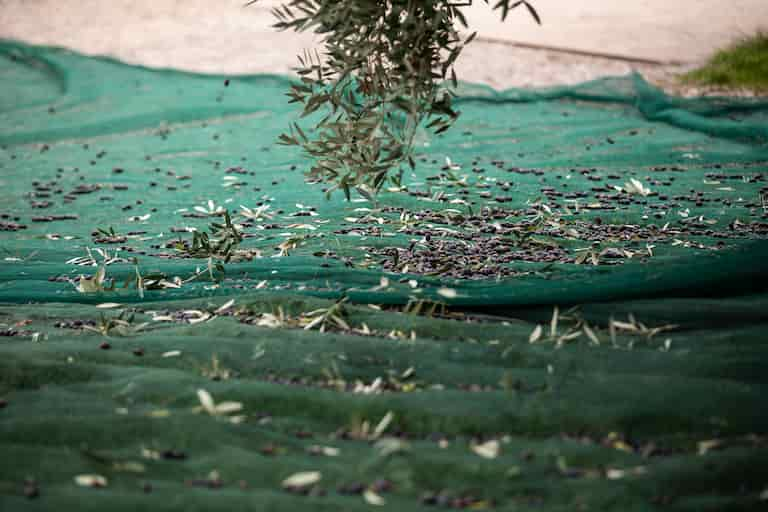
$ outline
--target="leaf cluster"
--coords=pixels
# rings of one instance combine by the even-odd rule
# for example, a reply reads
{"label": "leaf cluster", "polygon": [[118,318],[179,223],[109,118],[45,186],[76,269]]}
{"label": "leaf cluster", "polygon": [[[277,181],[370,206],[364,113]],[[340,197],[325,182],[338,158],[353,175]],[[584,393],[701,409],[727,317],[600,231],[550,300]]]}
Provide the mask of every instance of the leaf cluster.
{"label": "leaf cluster", "polygon": [[221,273],[225,273],[224,264],[229,262],[236,254],[237,248],[243,240],[243,235],[231,219],[228,210],[223,211],[224,223],[211,223],[208,232],[194,231],[191,244],[181,240],[175,245],[176,250],[191,258],[207,259],[207,269],[211,279],[215,281],[213,270],[215,269]]}
{"label": "leaf cluster", "polygon": [[231,218],[227,210],[224,213],[224,223],[210,223],[209,232],[194,231],[191,246],[180,242],[175,247],[191,258],[211,258],[222,259],[225,263],[229,261],[233,255],[235,250],[242,240],[242,234],[232,222]]}
{"label": "leaf cluster", "polygon": [[[405,164],[415,167],[413,156],[415,135],[422,123],[436,134],[444,132],[455,123],[460,113],[454,108],[457,80],[454,65],[461,52],[475,38],[476,32],[465,38],[460,35],[458,26],[467,28],[467,21],[462,9],[472,5],[472,1],[427,0],[290,0],[273,10],[277,30],[310,31],[323,35],[324,53],[306,51],[298,57],[300,82],[293,85],[288,93],[291,102],[303,105],[302,117],[314,115],[317,121],[312,130],[305,130],[295,121],[288,132],[280,136],[280,143],[301,147],[314,161],[308,173],[313,180],[334,183],[328,193],[340,188],[349,199],[351,188],[377,194],[392,169],[399,168],[399,177],[391,176],[396,184]],[[524,5],[539,24],[539,16],[527,1],[500,0],[494,6],[504,20],[511,10]]]}
{"label": "leaf cluster", "polygon": [[135,313],[124,310],[117,316],[112,317],[101,314],[99,320],[95,326],[84,325],[82,328],[93,331],[106,337],[115,336],[128,336],[135,335],[148,326],[149,322],[135,323]]}

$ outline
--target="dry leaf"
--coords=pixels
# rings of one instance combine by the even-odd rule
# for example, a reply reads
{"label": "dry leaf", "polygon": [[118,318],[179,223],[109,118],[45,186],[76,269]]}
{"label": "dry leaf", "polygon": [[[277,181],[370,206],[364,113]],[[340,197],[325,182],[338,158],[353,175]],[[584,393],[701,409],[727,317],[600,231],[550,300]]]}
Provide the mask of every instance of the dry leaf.
{"label": "dry leaf", "polygon": [[158,451],[149,449],[145,447],[142,447],[141,452],[142,457],[143,457],[150,460],[160,460],[161,458],[161,453]]}
{"label": "dry leaf", "polygon": [[555,338],[557,334],[558,325],[559,317],[559,309],[556,305],[553,310],[553,314],[550,323],[550,337]]}
{"label": "dry leaf", "polygon": [[493,459],[497,458],[500,452],[500,444],[498,440],[491,440],[481,444],[475,444],[471,445],[471,449],[478,455],[484,458],[489,459]]}
{"label": "dry leaf", "polygon": [[410,446],[408,443],[397,438],[384,438],[377,441],[374,445],[374,447],[377,451],[379,456],[386,457],[395,453],[400,453],[410,451]]}
{"label": "dry leaf", "polygon": [[543,332],[543,329],[541,325],[537,325],[532,332],[529,337],[529,343],[534,343],[538,341],[541,337]]}
{"label": "dry leaf", "polygon": [[582,335],[582,331],[575,331],[562,336],[561,336],[557,339],[557,343],[558,347],[562,346],[565,342],[571,341],[578,338]]}
{"label": "dry leaf", "polygon": [[[625,183],[623,190],[624,191],[629,194],[637,194],[645,197],[651,194],[651,190],[643,185],[640,181],[632,177],[629,182]],[[623,189],[620,187],[616,187],[620,191]]]}
{"label": "dry leaf", "polygon": [[376,506],[382,506],[386,504],[386,500],[372,490],[370,489],[366,489],[363,494],[364,500],[369,504]]}
{"label": "dry leaf", "polygon": [[600,345],[600,341],[599,339],[592,329],[585,323],[583,326],[583,330],[584,332],[591,341],[596,345]]}
{"label": "dry leaf", "polygon": [[296,473],[283,480],[282,487],[287,488],[304,488],[318,483],[321,479],[321,473],[317,471],[311,471],[309,472],[302,472]]}
{"label": "dry leaf", "polygon": [[74,478],[76,484],[80,486],[87,487],[100,488],[108,486],[108,480],[104,476],[93,474],[85,474],[83,475],[79,475]]}
{"label": "dry leaf", "polygon": [[[243,407],[242,403],[231,401],[224,401],[217,405],[209,392],[203,389],[198,389],[197,394],[200,401],[202,410],[213,416],[225,416],[232,413],[241,411]],[[228,418],[232,423],[237,424],[245,420],[245,416],[234,416]],[[199,411],[200,407],[196,410]]]}
{"label": "dry leaf", "polygon": [[215,403],[210,393],[203,389],[197,389],[197,395],[202,406],[209,414],[216,414],[216,408]]}
{"label": "dry leaf", "polygon": [[235,299],[231,299],[231,300],[227,302],[216,310],[215,312],[216,314],[220,314],[224,312],[233,306],[235,302]]}
{"label": "dry leaf", "polygon": [[216,414],[224,415],[240,411],[243,409],[242,403],[230,401],[226,401],[216,405],[214,409]]}
{"label": "dry leaf", "polygon": [[626,322],[618,321],[613,320],[611,323],[614,327],[623,330],[635,332],[639,330],[637,326],[635,324]]}
{"label": "dry leaf", "polygon": [[206,321],[212,318],[212,315],[206,313],[196,318],[190,318],[187,320],[189,324],[193,325],[199,323]]}
{"label": "dry leaf", "polygon": [[77,291],[84,293],[94,293],[104,291],[104,282],[106,270],[104,265],[101,265],[93,277],[87,278],[81,274],[78,284],[76,286]]}
{"label": "dry leaf", "polygon": [[456,298],[458,295],[455,289],[447,288],[444,287],[437,290],[437,294],[450,299]]}
{"label": "dry leaf", "polygon": [[698,454],[703,455],[707,454],[711,450],[720,447],[722,443],[720,440],[713,440],[700,441],[698,444]]}
{"label": "dry leaf", "polygon": [[371,438],[375,439],[381,436],[386,430],[394,418],[394,415],[392,411],[388,411],[375,428]]}

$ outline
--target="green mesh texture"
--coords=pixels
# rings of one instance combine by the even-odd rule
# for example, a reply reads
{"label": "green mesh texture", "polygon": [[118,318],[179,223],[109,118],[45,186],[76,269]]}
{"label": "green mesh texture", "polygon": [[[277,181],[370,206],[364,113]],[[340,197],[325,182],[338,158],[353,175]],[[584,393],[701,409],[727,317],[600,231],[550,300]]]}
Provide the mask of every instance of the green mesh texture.
{"label": "green mesh texture", "polygon": [[[759,510],[766,485],[768,415],[765,411],[768,248],[768,215],[764,198],[768,168],[768,102],[757,100],[670,98],[635,75],[604,79],[568,88],[502,91],[463,83],[460,123],[442,136],[418,135],[417,168],[402,175],[403,192],[383,191],[377,203],[337,193],[327,200],[320,185],[305,184],[306,161],[298,151],[274,143],[298,113],[283,97],[290,79],[273,76],[208,76],[135,67],[60,50],[6,42],[0,45],[0,333],[0,509],[157,510],[365,510],[375,507],[350,488],[386,479],[392,487],[378,491],[389,507],[412,511],[444,506],[524,510]],[[207,215],[209,203],[229,209],[247,236],[240,247],[253,258],[229,263],[219,283],[202,276],[177,288],[140,292],[130,283],[136,257],[140,274],[186,279],[208,262],[184,257],[169,244],[221,218]],[[115,291],[80,293],[77,278],[97,271],[83,259],[97,247],[123,259],[105,267]],[[296,321],[347,296],[348,332],[305,330]],[[197,389],[207,389],[217,401],[242,402],[242,423],[199,412]],[[394,418],[381,437],[400,436],[399,451],[386,455],[370,436],[354,435],[366,420],[373,427],[390,411]],[[123,312],[148,325],[129,336],[82,329]],[[321,471],[322,479],[307,497],[281,489],[283,479],[300,471]],[[101,474],[110,480],[104,489],[81,488],[72,480],[79,474]],[[471,448],[498,439],[499,456],[485,459]],[[249,219],[237,213],[268,204],[271,218]],[[447,314],[417,315],[403,312],[410,309],[448,306]],[[267,314],[284,317],[291,328],[263,326]],[[380,394],[359,392],[379,378],[390,384]],[[312,445],[337,447],[339,456],[311,455]],[[599,344],[583,330],[578,338],[562,339],[585,322]],[[112,244],[98,228],[121,234]],[[214,469],[221,481],[205,484]],[[528,343],[537,325],[542,336]],[[99,310],[106,301],[123,306]]]}

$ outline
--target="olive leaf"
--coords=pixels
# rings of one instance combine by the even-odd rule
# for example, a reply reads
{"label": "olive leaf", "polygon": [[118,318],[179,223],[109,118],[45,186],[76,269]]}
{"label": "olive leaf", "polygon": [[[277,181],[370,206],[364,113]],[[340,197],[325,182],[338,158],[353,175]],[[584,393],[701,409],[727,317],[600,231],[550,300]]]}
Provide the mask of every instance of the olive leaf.
{"label": "olive leaf", "polygon": [[317,483],[323,478],[319,471],[307,471],[295,473],[286,478],[282,482],[282,487],[287,488],[297,488],[299,489],[311,486]]}

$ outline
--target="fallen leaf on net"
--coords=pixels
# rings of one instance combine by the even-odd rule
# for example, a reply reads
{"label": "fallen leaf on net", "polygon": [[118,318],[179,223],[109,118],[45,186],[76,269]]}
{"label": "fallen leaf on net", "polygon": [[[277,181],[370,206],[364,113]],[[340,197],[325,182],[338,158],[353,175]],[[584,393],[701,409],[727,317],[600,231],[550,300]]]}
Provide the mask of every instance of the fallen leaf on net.
{"label": "fallen leaf on net", "polygon": [[77,486],[99,488],[108,486],[108,480],[104,476],[93,474],[84,474],[82,475],[77,475],[74,479]]}
{"label": "fallen leaf on net", "polygon": [[482,457],[488,459],[494,459],[498,457],[500,450],[500,444],[498,440],[491,440],[481,444],[475,444],[471,445],[473,452]]}
{"label": "fallen leaf on net", "polygon": [[370,489],[367,489],[363,494],[364,500],[368,503],[375,506],[382,506],[386,504],[386,500],[382,497]]}
{"label": "fallen leaf on net", "polygon": [[322,477],[320,472],[316,471],[310,471],[308,472],[299,472],[294,474],[283,480],[282,487],[287,488],[304,488],[318,483]]}

